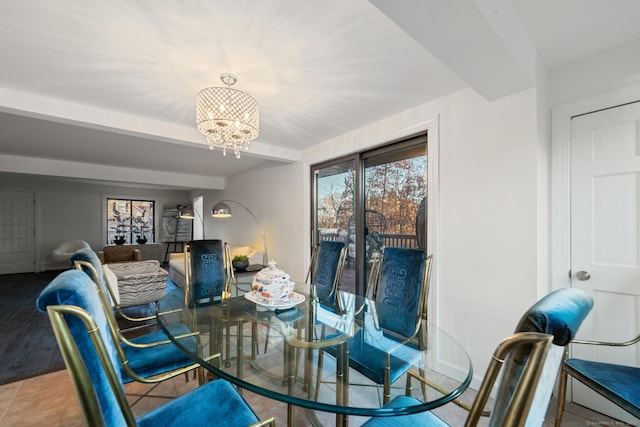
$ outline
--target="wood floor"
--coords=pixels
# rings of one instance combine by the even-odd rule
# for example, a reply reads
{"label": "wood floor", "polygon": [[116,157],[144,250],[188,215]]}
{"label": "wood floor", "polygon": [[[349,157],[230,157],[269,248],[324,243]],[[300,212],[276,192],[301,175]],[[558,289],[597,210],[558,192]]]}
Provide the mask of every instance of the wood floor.
{"label": "wood floor", "polygon": [[[65,368],[63,359],[59,349],[47,314],[38,311],[35,306],[36,300],[40,293],[49,282],[62,271],[50,271],[42,273],[35,273],[0,275],[0,341],[3,345],[0,349],[0,362],[3,367],[0,371],[0,385],[60,370]],[[153,305],[125,308],[126,313],[135,316],[143,316],[151,314],[153,309]],[[133,325],[119,317],[118,321],[120,328],[124,330]],[[135,331],[126,336],[131,337],[135,336]]]}
{"label": "wood floor", "polygon": [[54,271],[42,273],[0,275],[0,341],[2,345],[0,349],[0,385],[63,369],[64,364],[47,315],[36,310],[35,303],[38,296],[42,290],[59,272]]}

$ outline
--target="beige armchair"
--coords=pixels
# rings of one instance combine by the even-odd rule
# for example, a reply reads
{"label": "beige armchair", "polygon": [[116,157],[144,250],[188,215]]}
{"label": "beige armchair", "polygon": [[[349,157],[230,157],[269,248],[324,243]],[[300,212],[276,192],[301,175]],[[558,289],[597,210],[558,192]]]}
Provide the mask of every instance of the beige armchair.
{"label": "beige armchair", "polygon": [[142,260],[142,258],[140,250],[132,246],[124,245],[118,245],[114,246],[105,246],[102,250],[98,252],[98,256],[102,264],[111,263],[118,263],[140,261]]}

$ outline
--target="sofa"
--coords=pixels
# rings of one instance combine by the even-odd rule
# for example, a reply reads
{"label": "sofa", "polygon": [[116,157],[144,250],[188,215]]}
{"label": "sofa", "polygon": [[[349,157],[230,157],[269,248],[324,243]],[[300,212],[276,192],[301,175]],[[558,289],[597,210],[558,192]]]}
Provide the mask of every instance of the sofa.
{"label": "sofa", "polygon": [[[185,268],[184,253],[171,253],[169,256],[169,277],[171,281],[181,288],[185,288]],[[263,268],[263,257],[264,253],[248,246],[230,245],[231,259],[237,255],[246,255],[249,259],[249,267],[245,270],[250,271],[256,271]]]}

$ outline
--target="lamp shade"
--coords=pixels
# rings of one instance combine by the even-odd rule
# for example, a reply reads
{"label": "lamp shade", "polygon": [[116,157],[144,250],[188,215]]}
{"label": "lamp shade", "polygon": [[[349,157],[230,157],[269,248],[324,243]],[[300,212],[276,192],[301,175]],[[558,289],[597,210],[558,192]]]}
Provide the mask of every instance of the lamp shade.
{"label": "lamp shade", "polygon": [[232,216],[230,207],[225,203],[223,202],[218,202],[212,209],[212,216],[215,218],[227,218]]}
{"label": "lamp shade", "polygon": [[180,209],[178,213],[178,217],[182,219],[194,219],[194,211],[192,206],[185,206]]}
{"label": "lamp shade", "polygon": [[241,207],[253,218],[257,225],[260,230],[263,242],[264,249],[263,258],[263,265],[267,265],[268,261],[268,256],[266,240],[265,234],[259,221],[256,217],[251,210],[241,203],[233,200],[223,200],[214,205],[211,213],[214,218],[228,218],[232,216],[231,210],[229,206],[226,202],[235,203]]}

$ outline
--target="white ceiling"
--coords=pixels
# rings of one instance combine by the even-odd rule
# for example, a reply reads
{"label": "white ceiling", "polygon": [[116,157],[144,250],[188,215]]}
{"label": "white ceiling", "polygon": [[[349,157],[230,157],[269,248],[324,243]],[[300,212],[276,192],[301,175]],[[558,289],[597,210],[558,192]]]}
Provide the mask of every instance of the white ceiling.
{"label": "white ceiling", "polygon": [[[208,177],[226,177],[245,170],[298,160],[303,149],[470,85],[489,100],[535,85],[535,52],[549,68],[559,67],[619,45],[640,39],[640,3],[636,0],[467,0],[399,2],[395,0],[335,0],[313,1],[285,0],[187,0],[183,1],[99,0],[1,0],[0,11],[0,172],[15,158],[34,157]],[[219,74],[226,72],[236,73],[239,80],[235,87],[257,98],[261,113],[261,134],[240,160],[207,150],[204,139],[194,128],[194,99],[201,88],[221,85]],[[485,68],[477,60],[478,53],[504,68],[504,78],[495,79],[495,69]]]}

